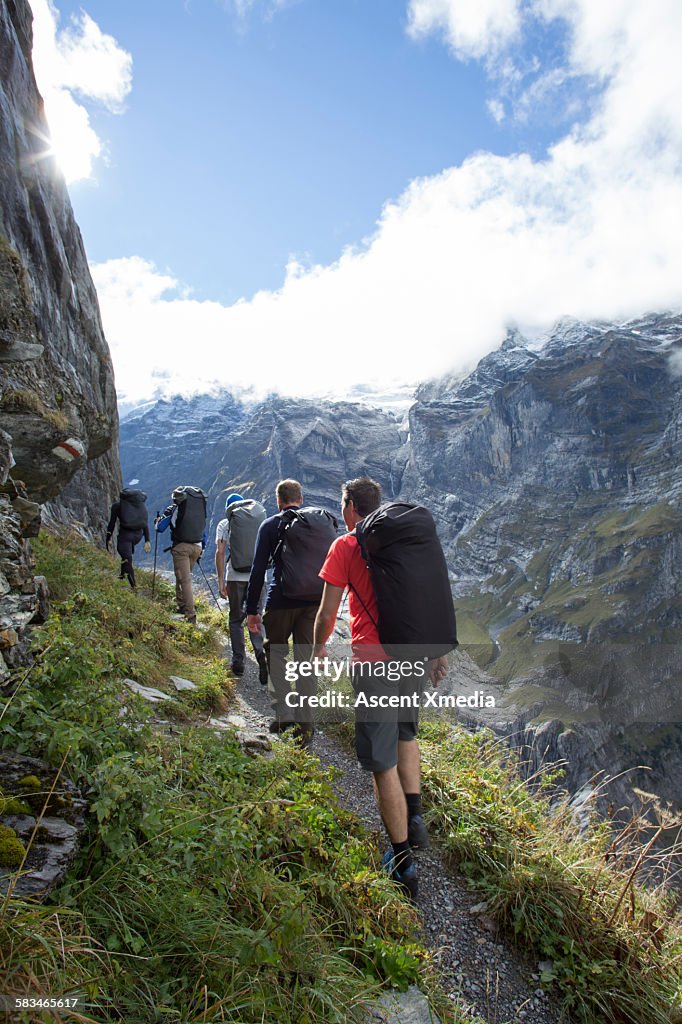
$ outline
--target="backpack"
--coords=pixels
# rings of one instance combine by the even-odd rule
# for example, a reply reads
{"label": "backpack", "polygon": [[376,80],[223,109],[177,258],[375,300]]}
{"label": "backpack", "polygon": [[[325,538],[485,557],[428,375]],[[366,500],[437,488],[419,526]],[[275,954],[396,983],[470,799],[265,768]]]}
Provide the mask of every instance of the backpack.
{"label": "backpack", "polygon": [[378,612],[377,626],[380,642],[390,656],[411,660],[418,658],[432,659],[445,654],[458,645],[455,612],[446,562],[431,513],[422,506],[396,502],[384,504],[356,525],[356,537],[370,572],[376,596]]}
{"label": "backpack", "polygon": [[279,565],[282,594],[288,599],[312,602],[320,600],[324,584],[319,574],[331,544],[337,535],[338,527],[337,519],[329,512],[320,508],[307,507],[301,509],[289,508],[280,513],[281,520],[279,540],[272,559]]}
{"label": "backpack", "polygon": [[252,565],[257,533],[260,525],[266,517],[266,511],[260,503],[252,499],[245,499],[241,501],[234,502],[226,509],[226,517],[229,523],[229,535],[230,563],[233,569],[238,572],[249,572]]}
{"label": "backpack", "polygon": [[121,529],[130,530],[141,530],[148,524],[148,512],[145,504],[147,496],[142,490],[133,488],[124,488],[119,494],[119,520]]}
{"label": "backpack", "polygon": [[180,543],[202,543],[206,518],[206,495],[200,488],[189,486],[180,486],[173,491],[172,498],[177,507],[177,514],[175,524],[172,528],[172,539],[173,545]]}

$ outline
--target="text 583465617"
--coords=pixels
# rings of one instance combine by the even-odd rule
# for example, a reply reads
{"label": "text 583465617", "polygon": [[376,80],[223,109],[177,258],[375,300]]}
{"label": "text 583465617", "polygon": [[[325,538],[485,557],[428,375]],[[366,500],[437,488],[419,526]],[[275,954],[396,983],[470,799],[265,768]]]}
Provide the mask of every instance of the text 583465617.
{"label": "text 583465617", "polygon": [[11,1005],[13,1009],[74,1009],[78,1004],[80,998],[76,996],[68,997],[53,996],[55,997],[27,997],[14,997],[8,1001]]}

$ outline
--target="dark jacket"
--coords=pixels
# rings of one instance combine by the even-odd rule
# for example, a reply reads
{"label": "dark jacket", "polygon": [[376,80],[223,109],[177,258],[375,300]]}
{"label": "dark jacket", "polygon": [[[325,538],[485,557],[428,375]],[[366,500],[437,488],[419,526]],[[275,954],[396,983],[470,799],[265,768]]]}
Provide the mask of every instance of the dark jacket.
{"label": "dark jacket", "polygon": [[[145,542],[149,542],[150,538],[150,534],[148,524],[146,523],[142,528],[128,528],[121,525],[118,532],[125,535],[131,539],[135,538],[134,544],[138,542],[143,535]],[[106,533],[106,540],[108,544],[112,536],[120,517],[120,501],[116,501],[111,505],[110,518]]]}
{"label": "dark jacket", "polygon": [[281,569],[273,557],[278,544],[282,513],[278,513],[263,521],[257,535],[253,562],[248,585],[246,603],[247,614],[254,615],[259,613],[259,600],[268,566],[272,564],[273,570],[264,609],[287,609],[319,604],[319,600],[307,601],[286,598],[282,592]]}

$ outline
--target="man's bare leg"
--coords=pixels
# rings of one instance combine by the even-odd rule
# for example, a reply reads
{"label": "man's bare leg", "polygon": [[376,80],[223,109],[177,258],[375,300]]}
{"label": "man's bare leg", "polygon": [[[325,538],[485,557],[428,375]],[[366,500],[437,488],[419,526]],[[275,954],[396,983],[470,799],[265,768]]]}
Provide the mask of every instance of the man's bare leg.
{"label": "man's bare leg", "polygon": [[420,850],[429,848],[430,844],[427,830],[422,818],[421,795],[420,753],[417,740],[398,741],[398,772],[407,807],[408,825],[408,838],[412,849]]}
{"label": "man's bare leg", "polygon": [[417,740],[398,741],[398,763],[397,768],[403,793],[420,793],[421,788],[420,775],[420,754]]}
{"label": "man's bare leg", "polygon": [[382,819],[391,840],[392,844],[405,842],[407,838],[407,808],[398,768],[394,766],[384,771],[373,773],[375,795]]}
{"label": "man's bare leg", "polygon": [[407,806],[397,766],[386,770],[373,773],[375,792],[380,812],[391,841],[392,849],[385,854],[382,860],[383,866],[388,870],[395,881],[399,883],[412,900],[416,900],[418,892],[418,883],[408,840],[408,823]]}

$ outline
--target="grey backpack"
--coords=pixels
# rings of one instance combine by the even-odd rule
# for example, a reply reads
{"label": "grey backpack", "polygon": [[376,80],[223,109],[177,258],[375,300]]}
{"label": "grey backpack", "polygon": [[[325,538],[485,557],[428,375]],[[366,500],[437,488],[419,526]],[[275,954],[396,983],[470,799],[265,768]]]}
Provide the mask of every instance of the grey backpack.
{"label": "grey backpack", "polygon": [[199,488],[188,485],[183,485],[175,488],[171,496],[177,507],[177,513],[175,526],[171,526],[172,541],[174,545],[182,542],[187,543],[202,543],[206,518],[206,494]]}
{"label": "grey backpack", "polygon": [[238,572],[249,572],[252,565],[257,534],[260,525],[266,517],[266,511],[260,503],[250,498],[231,503],[226,512],[229,525],[229,538],[230,562],[232,569]]}

